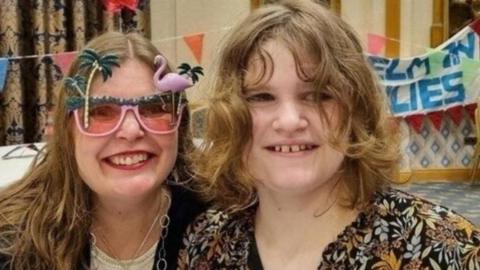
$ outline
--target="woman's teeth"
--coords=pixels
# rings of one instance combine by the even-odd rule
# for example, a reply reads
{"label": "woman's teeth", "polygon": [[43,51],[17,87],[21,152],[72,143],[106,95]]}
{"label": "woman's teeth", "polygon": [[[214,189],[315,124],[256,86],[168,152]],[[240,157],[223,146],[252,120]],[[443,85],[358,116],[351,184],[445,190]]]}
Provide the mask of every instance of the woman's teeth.
{"label": "woman's teeth", "polygon": [[108,158],[110,162],[116,165],[121,165],[125,166],[132,165],[145,161],[148,157],[148,154],[144,153],[143,154],[125,155],[119,155]]}

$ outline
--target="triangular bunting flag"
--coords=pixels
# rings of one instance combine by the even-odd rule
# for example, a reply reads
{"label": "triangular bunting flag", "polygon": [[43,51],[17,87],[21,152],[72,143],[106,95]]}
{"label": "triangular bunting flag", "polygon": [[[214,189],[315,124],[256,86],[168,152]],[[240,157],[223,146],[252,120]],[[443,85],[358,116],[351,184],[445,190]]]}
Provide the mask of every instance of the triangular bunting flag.
{"label": "triangular bunting flag", "polygon": [[187,36],[183,36],[184,40],[192,52],[198,63],[201,64],[202,59],[203,45],[203,41],[204,33],[200,33],[198,34]]}
{"label": "triangular bunting flag", "polygon": [[385,46],[386,42],[386,38],[383,36],[375,34],[370,33],[369,32],[367,36],[368,48],[368,53],[370,53],[376,55],[380,54],[380,53]]}
{"label": "triangular bunting flag", "polygon": [[441,111],[434,111],[436,112],[431,112],[427,114],[428,118],[430,119],[434,126],[437,130],[438,131],[440,130],[442,122],[443,112]]}
{"label": "triangular bunting flag", "polygon": [[429,76],[438,76],[439,72],[444,69],[443,67],[443,63],[444,59],[447,54],[444,52],[438,50],[432,49],[427,49],[429,62],[430,64],[431,70]]}
{"label": "triangular bunting flag", "polygon": [[447,109],[447,112],[450,117],[454,123],[454,124],[458,126],[460,123],[462,119],[462,114],[463,106],[459,105],[461,106],[450,107],[452,108]]}
{"label": "triangular bunting flag", "polygon": [[472,28],[477,34],[480,34],[480,19],[477,19],[474,21],[469,25],[471,29]]}
{"label": "triangular bunting flag", "polygon": [[477,104],[475,103],[471,104],[469,104],[465,106],[465,109],[472,120],[475,121],[475,109],[477,108]]}
{"label": "triangular bunting flag", "polygon": [[406,121],[412,128],[416,133],[420,133],[421,127],[422,129],[423,121],[425,116],[422,114],[414,114],[416,115],[411,115],[406,117],[405,119]]}
{"label": "triangular bunting flag", "polygon": [[61,70],[64,75],[67,73],[70,66],[76,55],[76,52],[66,52],[64,53],[60,53],[52,55],[53,58],[55,63]]}
{"label": "triangular bunting flag", "polygon": [[461,67],[463,74],[463,84],[466,85],[470,85],[473,79],[474,79],[478,76],[480,68],[480,61],[472,59],[465,57],[461,57]]}
{"label": "triangular bunting flag", "polygon": [[0,58],[0,93],[2,93],[4,89],[5,83],[7,76],[8,66],[9,62],[7,58]]}

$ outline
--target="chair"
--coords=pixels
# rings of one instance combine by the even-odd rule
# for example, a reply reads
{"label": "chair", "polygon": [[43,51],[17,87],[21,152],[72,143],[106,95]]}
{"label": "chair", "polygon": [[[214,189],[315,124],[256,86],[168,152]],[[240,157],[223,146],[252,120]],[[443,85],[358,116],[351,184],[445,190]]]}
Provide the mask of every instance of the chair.
{"label": "chair", "polygon": [[477,170],[480,164],[480,105],[480,100],[477,100],[477,107],[474,114],[475,116],[475,126],[476,142],[474,148],[474,153],[472,157],[472,165],[470,179],[472,185],[478,184],[480,180],[476,176]]}

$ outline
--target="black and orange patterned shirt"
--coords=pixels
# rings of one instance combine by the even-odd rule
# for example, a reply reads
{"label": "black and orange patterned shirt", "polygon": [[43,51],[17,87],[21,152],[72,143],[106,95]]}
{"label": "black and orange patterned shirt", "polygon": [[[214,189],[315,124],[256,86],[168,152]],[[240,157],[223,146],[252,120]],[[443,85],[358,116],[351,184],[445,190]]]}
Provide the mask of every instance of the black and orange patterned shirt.
{"label": "black and orange patterned shirt", "polygon": [[[389,188],[382,192],[377,192],[373,201],[367,209],[360,213],[354,222],[345,228],[335,241],[329,244],[323,252],[321,262],[317,269],[367,269],[390,269],[480,269],[480,232],[466,219],[446,208],[434,204],[404,192]],[[179,269],[262,269],[254,243],[254,221],[255,207],[238,214],[229,215],[221,211],[211,209],[200,215],[189,227],[183,241],[184,246],[179,255]]]}

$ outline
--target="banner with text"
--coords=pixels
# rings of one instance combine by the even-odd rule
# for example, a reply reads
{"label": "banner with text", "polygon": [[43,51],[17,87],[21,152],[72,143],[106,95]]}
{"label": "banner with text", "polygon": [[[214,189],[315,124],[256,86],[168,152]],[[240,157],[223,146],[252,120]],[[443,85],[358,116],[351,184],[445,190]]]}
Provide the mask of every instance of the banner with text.
{"label": "banner with text", "polygon": [[373,55],[368,56],[369,61],[379,76],[381,83],[385,88],[393,115],[403,117],[416,114],[424,114],[435,111],[443,111],[455,106],[473,104],[479,95],[480,89],[480,52],[479,43],[480,21],[475,21],[438,47],[421,56],[402,59],[395,59],[381,57]]}

